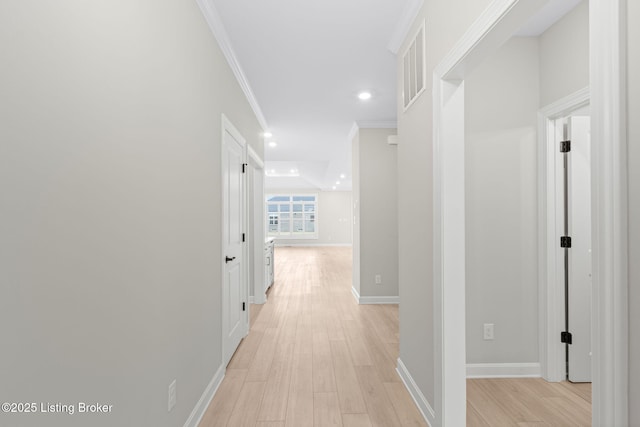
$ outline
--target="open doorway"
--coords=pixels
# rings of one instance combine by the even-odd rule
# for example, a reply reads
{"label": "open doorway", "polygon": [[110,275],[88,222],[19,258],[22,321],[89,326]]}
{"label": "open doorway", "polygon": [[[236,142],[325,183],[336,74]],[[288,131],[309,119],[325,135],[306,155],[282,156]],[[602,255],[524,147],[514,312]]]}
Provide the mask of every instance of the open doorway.
{"label": "open doorway", "polygon": [[[467,255],[465,185],[465,145],[467,133],[465,126],[468,84],[479,67],[513,36],[520,26],[536,14],[547,2],[514,1],[492,7],[472,26],[469,32],[436,69],[434,93],[435,141],[435,200],[434,233],[436,250],[434,280],[436,327],[436,393],[442,399],[436,402],[437,424],[464,424],[464,405],[458,396],[466,394],[466,381],[459,369],[465,362],[468,322],[466,318],[465,297],[469,276],[465,271]],[[626,413],[625,364],[619,365],[616,360],[624,361],[624,343],[615,339],[609,340],[607,332],[617,325],[626,330],[626,321],[623,298],[626,281],[622,264],[612,261],[619,253],[625,260],[624,234],[624,181],[617,178],[625,176],[624,153],[624,139],[618,129],[622,125],[620,71],[620,59],[623,55],[616,26],[608,26],[609,18],[614,20],[620,10],[618,3],[592,0],[589,5],[590,10],[589,39],[597,43],[588,47],[592,105],[592,197],[591,201],[594,275],[593,286],[593,331],[592,335],[594,388],[593,393],[593,422],[597,425],[622,425]],[[503,259],[523,248],[506,239],[503,249]],[[480,331],[480,337],[491,336],[491,327],[474,324],[476,334]],[[535,340],[545,332],[540,329],[532,341],[542,346],[543,339]],[[496,245],[497,238],[491,236],[486,245]],[[532,158],[542,160],[536,154],[534,139]],[[490,102],[498,97],[494,92],[487,98]],[[501,80],[507,91],[514,88]],[[509,268],[513,265],[498,265],[498,269]],[[510,326],[519,326],[512,318]],[[618,169],[611,175],[612,164]],[[504,163],[493,163],[497,169]],[[495,324],[494,335],[500,334]],[[604,61],[610,55],[613,61]],[[494,212],[500,213],[500,204]],[[540,301],[535,297],[533,305]]]}

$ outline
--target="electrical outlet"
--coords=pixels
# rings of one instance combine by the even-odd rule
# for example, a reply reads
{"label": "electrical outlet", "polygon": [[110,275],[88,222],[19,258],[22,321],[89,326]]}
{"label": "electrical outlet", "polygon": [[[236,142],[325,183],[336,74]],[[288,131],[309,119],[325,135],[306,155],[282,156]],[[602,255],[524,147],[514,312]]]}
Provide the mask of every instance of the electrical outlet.
{"label": "electrical outlet", "polygon": [[484,324],[484,328],[483,339],[486,340],[494,340],[494,324],[492,324],[486,323],[488,324]]}
{"label": "electrical outlet", "polygon": [[380,285],[382,284],[382,278],[380,274],[376,274],[378,275],[375,275],[375,284]]}
{"label": "electrical outlet", "polygon": [[177,397],[176,392],[176,380],[174,379],[171,383],[168,388],[168,411],[170,412],[176,404]]}

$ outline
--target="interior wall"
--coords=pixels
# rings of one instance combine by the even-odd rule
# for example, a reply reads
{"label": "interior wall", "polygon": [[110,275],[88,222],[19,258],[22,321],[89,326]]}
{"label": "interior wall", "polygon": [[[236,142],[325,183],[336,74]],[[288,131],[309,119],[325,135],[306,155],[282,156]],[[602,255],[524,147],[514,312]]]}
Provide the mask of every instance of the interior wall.
{"label": "interior wall", "polygon": [[266,189],[265,194],[318,194],[318,239],[295,239],[275,238],[276,245],[281,246],[294,245],[298,246],[335,245],[352,245],[352,191],[324,191],[304,189]]}
{"label": "interior wall", "polygon": [[[13,326],[4,330],[0,360],[0,402],[101,403],[114,405],[110,414],[1,414],[0,424],[26,426],[182,426],[221,364],[221,116],[224,112],[261,157],[263,152],[259,124],[195,2],[61,0],[54,2],[27,0],[0,1],[0,49],[4,59],[0,72],[0,236],[0,324]],[[177,406],[167,412],[168,384],[177,379]]]}
{"label": "interior wall", "polygon": [[579,5],[552,26],[539,37],[540,43],[540,106],[542,107],[589,86],[589,6],[587,0],[583,0]]}
{"label": "interior wall", "polygon": [[[432,77],[434,68],[453,47],[483,10],[490,4],[490,0],[426,0],[400,49],[397,62],[398,124],[398,209],[399,237],[400,353],[399,357],[431,407],[435,407],[434,382],[434,365],[433,270],[433,198]],[[426,59],[426,89],[406,112],[403,107],[402,92],[402,55],[419,26],[425,21]]]}
{"label": "interior wall", "polygon": [[[358,133],[359,143],[359,151],[353,155],[358,157],[359,164],[357,178],[354,171],[354,180],[358,181],[358,194],[359,208],[354,227],[359,229],[359,276],[360,284],[359,293],[361,297],[374,296],[398,296],[398,258],[389,254],[397,254],[397,215],[397,147],[387,143],[388,135],[396,135],[396,129],[369,129],[361,128]],[[381,284],[375,284],[375,275],[381,275]]]}
{"label": "interior wall", "polygon": [[[465,81],[465,175],[466,197],[466,347],[468,363],[513,363],[538,361],[537,248],[537,181],[536,142],[537,111],[539,103],[538,38],[513,38],[487,60],[477,67]],[[483,340],[483,327],[485,323],[494,324],[495,340]]]}
{"label": "interior wall", "polygon": [[628,67],[627,71],[628,81],[628,135],[629,207],[629,326],[629,406],[630,411],[629,426],[635,426],[640,425],[640,408],[637,404],[640,400],[640,232],[640,123],[637,119],[640,115],[640,50],[634,42],[640,39],[640,28],[637,23],[640,22],[640,3],[634,0],[627,0],[628,12],[627,18],[628,30]]}

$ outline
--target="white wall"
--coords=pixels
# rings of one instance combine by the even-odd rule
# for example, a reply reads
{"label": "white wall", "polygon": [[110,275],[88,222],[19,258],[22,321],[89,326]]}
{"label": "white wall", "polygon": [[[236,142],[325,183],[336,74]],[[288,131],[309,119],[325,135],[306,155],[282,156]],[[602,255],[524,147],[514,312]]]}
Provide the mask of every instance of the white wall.
{"label": "white wall", "polygon": [[640,426],[640,406],[636,403],[640,402],[640,235],[640,123],[638,119],[640,115],[640,50],[636,44],[640,37],[640,2],[633,0],[628,0],[628,86],[629,93],[628,108],[629,154],[628,160],[629,172],[629,317],[629,361],[630,365],[629,380],[629,403],[630,413],[629,426]]}
{"label": "white wall", "polygon": [[546,31],[539,37],[540,43],[540,106],[546,106],[589,85],[589,12],[588,1],[585,0]]}
{"label": "white wall", "polygon": [[[396,134],[396,129],[366,129],[362,128],[358,130],[357,142],[354,146],[352,161],[355,163],[352,169],[354,186],[354,199],[356,203],[354,229],[358,230],[358,239],[354,239],[354,252],[358,253],[358,263],[354,258],[354,269],[358,269],[359,287],[357,289],[354,277],[354,287],[362,297],[383,296],[398,297],[398,283],[397,234],[398,213],[397,202],[397,147],[387,143],[387,136]],[[375,275],[381,275],[381,284],[375,284]]]}
{"label": "white wall", "polygon": [[[19,426],[182,426],[221,364],[221,189],[221,114],[225,113],[257,152],[262,155],[261,129],[195,2],[159,2],[152,0],[104,1],[59,0],[55,2],[9,0],[0,2],[0,49],[3,57],[0,72],[0,158],[0,324],[4,326],[0,356],[0,402],[100,402],[113,405],[113,413],[102,415],[0,414],[0,424]],[[177,378],[177,407],[167,413],[167,387]]]}
{"label": "white wall", "polygon": [[352,245],[352,191],[315,191],[307,189],[266,189],[265,194],[318,194],[318,214],[317,218],[318,235],[318,239],[294,239],[276,238],[275,242],[277,246],[297,245],[301,246],[310,245]]}
{"label": "white wall", "polygon": [[407,111],[403,112],[402,93],[402,55],[398,55],[398,156],[399,273],[400,314],[400,357],[418,387],[432,407],[435,407],[434,384],[434,374],[433,263],[433,210],[432,79],[433,69],[464,33],[468,27],[491,1],[489,0],[431,0],[424,3],[400,51],[404,51],[421,22],[426,21],[426,90]]}
{"label": "white wall", "polygon": [[[513,363],[538,361],[537,252],[537,184],[536,139],[537,111],[539,103],[538,38],[513,38],[475,70],[465,81],[465,101],[466,269],[466,338],[468,363]],[[483,323],[495,324],[495,339],[490,341],[483,340]]]}

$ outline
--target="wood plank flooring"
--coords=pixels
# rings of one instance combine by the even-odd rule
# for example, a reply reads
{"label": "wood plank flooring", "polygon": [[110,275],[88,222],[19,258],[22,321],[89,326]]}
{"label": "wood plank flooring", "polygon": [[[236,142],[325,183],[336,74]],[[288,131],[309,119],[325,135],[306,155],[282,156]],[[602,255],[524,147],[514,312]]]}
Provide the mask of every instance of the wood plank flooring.
{"label": "wood plank flooring", "polygon": [[[427,425],[395,371],[399,338],[398,309],[397,305],[357,305],[351,293],[351,248],[276,248],[276,281],[265,305],[251,305],[251,332],[242,342],[228,366],[224,380],[201,421],[200,427],[236,426],[279,427],[365,426],[370,427],[421,426]],[[576,391],[571,385],[553,384],[559,388],[547,389],[543,380],[469,380],[468,426],[583,425],[590,416],[590,404],[585,397],[591,394],[583,387]],[[582,415],[562,416],[559,407],[567,404],[575,406]]]}

